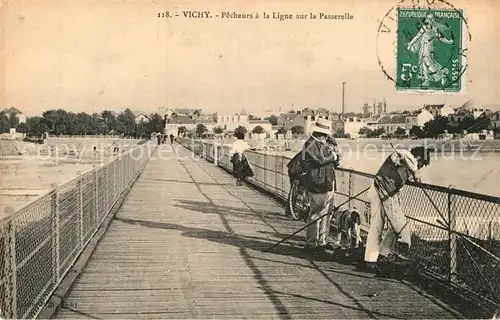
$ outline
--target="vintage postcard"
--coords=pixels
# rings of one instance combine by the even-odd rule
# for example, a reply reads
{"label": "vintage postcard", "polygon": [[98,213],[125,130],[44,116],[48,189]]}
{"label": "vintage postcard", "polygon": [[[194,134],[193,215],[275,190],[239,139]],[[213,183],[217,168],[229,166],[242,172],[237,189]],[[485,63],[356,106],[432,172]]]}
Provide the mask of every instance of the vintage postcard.
{"label": "vintage postcard", "polygon": [[216,1],[132,0],[3,0],[0,4],[0,319],[309,319],[438,318],[500,319],[500,0],[220,0]]}

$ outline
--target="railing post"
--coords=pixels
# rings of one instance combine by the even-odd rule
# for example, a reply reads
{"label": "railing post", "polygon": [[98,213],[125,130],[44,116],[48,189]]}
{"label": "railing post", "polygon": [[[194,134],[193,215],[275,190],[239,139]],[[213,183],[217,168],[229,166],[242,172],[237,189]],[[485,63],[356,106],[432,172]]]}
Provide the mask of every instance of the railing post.
{"label": "railing post", "polygon": [[55,279],[54,283],[57,284],[60,278],[60,270],[59,266],[60,256],[59,258],[60,252],[60,248],[59,244],[60,238],[59,230],[60,232],[59,223],[59,192],[57,183],[50,186],[54,189],[53,202],[52,210],[53,208],[52,217],[52,223],[53,225],[52,230],[54,231],[52,235],[53,236],[52,240],[53,246],[53,266],[55,269]]}
{"label": "railing post", "polygon": [[348,190],[348,199],[351,199],[351,201],[348,201],[348,207],[350,211],[352,208],[352,201],[351,197],[354,195],[353,190],[353,170],[354,169],[350,168],[349,173]]}
{"label": "railing post", "polygon": [[215,151],[216,153],[214,141],[212,141],[211,145],[210,143],[211,151],[211,161],[214,162],[215,160]]}
{"label": "railing post", "polygon": [[279,189],[278,188],[278,160],[280,156],[275,155],[274,158],[274,170],[273,170],[275,175],[273,189],[274,187],[275,191],[276,193]]}
{"label": "railing post", "polygon": [[[8,251],[4,253],[6,258],[3,266],[7,268],[5,275],[9,276],[5,286],[5,297],[7,301],[6,307],[11,308],[5,311],[1,310],[6,319],[7,318],[18,319],[17,310],[17,279],[16,256],[16,219],[12,219],[7,225],[7,230],[5,230],[5,237],[4,248]],[[7,216],[13,215],[15,211],[11,206],[4,209]]]}
{"label": "railing post", "polygon": [[281,178],[282,176],[281,183],[281,190],[283,190],[285,199],[288,197],[288,190],[285,190],[285,185],[284,180],[285,182],[285,177],[288,178],[288,173],[286,169],[285,168],[285,157],[282,156],[281,167]]}
{"label": "railing post", "polygon": [[113,202],[115,202],[117,198],[117,191],[118,187],[117,185],[118,183],[117,176],[118,158],[114,158],[116,159],[113,162]]}
{"label": "railing post", "polygon": [[490,241],[494,240],[493,239],[493,230],[492,232],[493,224],[493,220],[490,220],[488,223],[488,236],[487,240]]}
{"label": "railing post", "polygon": [[264,172],[264,178],[263,185],[265,189],[267,189],[267,185],[268,165],[268,155],[266,154],[264,154],[264,166],[263,164]]}
{"label": "railing post", "polygon": [[126,162],[125,167],[126,165],[125,183],[125,187],[128,186],[128,185],[130,181],[131,163],[130,158],[131,160],[131,155],[129,152],[126,157]]}
{"label": "railing post", "polygon": [[106,213],[108,213],[110,209],[109,194],[110,185],[109,174],[109,163],[107,163],[105,167],[106,183],[105,192],[106,192],[105,196],[106,206]]}
{"label": "railing post", "polygon": [[214,148],[214,165],[217,166],[218,166],[219,156],[219,152],[220,148],[215,141],[213,146]]}
{"label": "railing post", "polygon": [[80,248],[83,249],[84,239],[84,232],[83,223],[84,219],[83,214],[83,178],[81,177],[81,173],[79,170],[77,173],[78,177],[77,184],[77,188],[79,196],[79,210],[80,240]]}
{"label": "railing post", "polygon": [[94,213],[95,219],[95,228],[97,228],[98,224],[99,211],[98,198],[98,190],[99,192],[98,183],[98,171],[96,166],[94,166],[94,178],[95,182],[94,186],[95,190],[94,192],[95,196],[94,202],[95,204],[95,209]]}
{"label": "railing post", "polygon": [[124,157],[122,157],[122,161],[121,180],[122,181],[121,185],[120,194],[125,189],[126,179],[125,180],[126,172],[126,158]]}
{"label": "railing post", "polygon": [[448,231],[449,239],[448,243],[449,261],[449,270],[448,279],[450,283],[456,282],[457,268],[457,256],[458,252],[457,247],[457,237],[455,232],[456,230],[457,220],[455,208],[454,198],[452,195],[452,188],[451,184],[448,188],[447,199],[448,197],[448,222],[449,226]]}

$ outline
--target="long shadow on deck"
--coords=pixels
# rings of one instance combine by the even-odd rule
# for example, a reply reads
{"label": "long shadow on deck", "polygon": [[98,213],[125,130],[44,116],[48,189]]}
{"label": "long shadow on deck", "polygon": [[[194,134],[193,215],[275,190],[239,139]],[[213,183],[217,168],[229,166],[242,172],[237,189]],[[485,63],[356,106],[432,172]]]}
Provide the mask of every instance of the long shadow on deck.
{"label": "long shadow on deck", "polygon": [[[178,205],[195,212],[218,214],[227,232],[182,226],[177,224],[127,219],[116,219],[128,223],[147,227],[181,231],[183,236],[201,239],[238,247],[243,260],[248,267],[254,274],[263,292],[271,302],[282,319],[290,319],[291,315],[280,298],[281,293],[274,290],[266,279],[253,260],[260,259],[250,254],[250,250],[261,251],[274,244],[273,240],[258,237],[246,236],[236,234],[226,216],[233,215],[245,218],[251,214],[261,220],[273,230],[278,233],[277,229],[263,217],[266,216],[275,220],[284,219],[289,220],[275,212],[255,212],[248,203],[235,195],[222,184],[217,183],[217,179],[201,166],[198,166],[219,186],[232,196],[240,200],[248,209],[226,207],[216,205],[212,200],[203,190],[200,184],[195,180],[188,167],[181,161],[181,166],[185,169],[199,193],[205,197],[208,202],[192,202],[186,201]],[[273,254],[291,256],[309,261],[309,267],[315,269],[336,287],[338,291],[354,304],[350,306],[331,301],[324,301],[325,303],[332,304],[348,309],[360,311],[370,318],[382,317],[397,318],[396,316],[370,310],[366,308],[354,297],[346,291],[317,265],[310,258],[301,247],[282,245],[273,249]],[[317,297],[305,297],[301,298],[318,301]]]}
{"label": "long shadow on deck", "polygon": [[[211,204],[219,211],[214,213],[218,213],[227,229],[230,230],[227,219],[223,216],[225,214],[242,215],[246,215],[251,214],[259,218],[274,231],[273,236],[281,239],[285,235],[281,233],[271,224],[264,217],[274,220],[291,220],[287,217],[282,216],[275,212],[262,212],[259,208],[258,212],[252,209],[248,202],[232,192],[227,188],[227,184],[219,183],[215,177],[211,174],[202,166],[197,167],[201,169],[217,183],[222,188],[231,196],[241,201],[249,210],[244,211],[240,208],[222,207],[215,205],[212,201],[201,189],[186,166],[187,165],[181,164],[196,185],[198,189]],[[333,280],[329,274],[323,270],[324,264],[319,265],[315,262],[321,263],[321,258],[314,261],[301,250],[294,247],[287,246],[283,245],[274,248],[273,253],[289,255],[307,259],[310,266],[322,274],[326,280],[333,284],[337,289],[356,304],[360,308],[357,310],[362,310],[371,318],[375,318],[375,315],[387,316],[387,315],[371,311],[367,309],[356,299],[342,288],[342,285]],[[432,303],[440,306],[445,310],[456,316],[460,316],[453,310],[442,304],[432,296],[426,294],[412,284],[407,282],[405,284],[408,288]],[[330,269],[332,272],[366,279],[374,279],[369,275],[365,275],[354,272],[353,273]],[[201,212],[205,212],[207,205],[206,203],[184,202],[192,206],[196,206],[195,211]],[[400,280],[377,278],[377,282],[396,282],[403,284]],[[293,237],[288,241],[293,240],[303,242],[303,237]],[[261,259],[263,258],[252,257],[255,259]],[[225,212],[221,212],[221,209],[225,209]],[[326,259],[332,262],[332,259]],[[256,246],[261,248],[261,245]],[[279,263],[285,263],[280,261]],[[395,316],[389,316],[395,318]]]}
{"label": "long shadow on deck", "polygon": [[[370,318],[375,318],[379,316],[399,319],[396,316],[379,312],[371,311],[365,308],[353,297],[346,292],[322,270],[315,264],[302,266],[314,269],[324,275],[341,292],[353,301],[358,307],[346,305],[331,301],[277,291],[271,288],[261,271],[258,268],[251,260],[255,259],[267,260],[249,255],[251,250],[259,251],[270,246],[273,242],[266,239],[255,237],[239,235],[232,232],[228,232],[189,227],[175,224],[132,219],[115,218],[115,220],[134,225],[143,227],[170,230],[181,231],[183,236],[194,238],[203,239],[221,244],[230,245],[240,248],[243,258],[252,271],[253,271],[258,282],[262,287],[263,291],[269,298],[282,318],[289,319],[290,315],[283,303],[279,300],[279,295],[289,295],[309,300],[342,307],[348,309],[362,311]],[[281,245],[274,250],[273,254],[285,255],[303,259],[310,261],[310,257],[306,255],[303,249],[291,246]],[[280,264],[285,262],[266,259]],[[354,274],[348,274],[351,276],[359,276]]]}

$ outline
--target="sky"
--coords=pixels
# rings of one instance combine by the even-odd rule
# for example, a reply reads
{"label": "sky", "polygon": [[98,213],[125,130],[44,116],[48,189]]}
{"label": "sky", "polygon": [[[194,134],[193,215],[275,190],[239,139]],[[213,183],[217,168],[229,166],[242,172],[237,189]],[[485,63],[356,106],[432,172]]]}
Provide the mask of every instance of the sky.
{"label": "sky", "polygon": [[[377,62],[378,55],[387,69],[395,66],[395,33],[381,35],[377,45],[377,32],[380,21],[395,4],[396,0],[281,1],[255,1],[250,4],[239,1],[123,1],[119,2],[67,1],[10,1],[1,5],[2,55],[1,108],[16,107],[31,116],[56,107],[76,112],[99,112],[105,109],[122,110],[126,108],[155,113],[161,108],[200,108],[207,112],[236,113],[243,109],[250,113],[280,109],[324,108],[337,112],[341,111],[342,81],[346,81],[345,112],[360,112],[363,104],[386,98],[389,108],[410,109],[429,103],[448,103],[456,105],[471,99],[480,104],[500,104],[500,0],[450,0],[454,7],[464,9],[471,38],[468,47],[467,89],[465,94],[445,94],[397,93],[392,82],[387,80]],[[353,20],[292,20],[262,19],[262,12],[276,12],[293,14],[310,13],[352,14]],[[213,16],[222,12],[259,13],[260,19],[183,19],[183,10],[210,11]],[[170,19],[158,18],[158,11],[180,14]]]}

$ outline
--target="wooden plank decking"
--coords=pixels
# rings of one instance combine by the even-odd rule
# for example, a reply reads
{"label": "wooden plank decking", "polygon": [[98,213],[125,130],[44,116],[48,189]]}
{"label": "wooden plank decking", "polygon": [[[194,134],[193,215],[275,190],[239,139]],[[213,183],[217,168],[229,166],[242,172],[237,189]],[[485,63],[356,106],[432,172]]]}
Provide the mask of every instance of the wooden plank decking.
{"label": "wooden plank decking", "polygon": [[57,317],[62,318],[127,319],[200,318],[225,319],[248,318],[282,319],[389,318],[457,318],[450,309],[399,281],[375,278],[371,275],[356,272],[353,267],[339,264],[332,261],[316,262],[306,257],[301,249],[303,235],[293,238],[291,242],[270,253],[260,251],[302,225],[284,216],[282,208],[267,197],[246,186],[236,187],[233,178],[221,169],[201,160],[194,160],[186,149],[179,148],[180,158],[163,159],[153,158],[139,177],[70,293]]}

